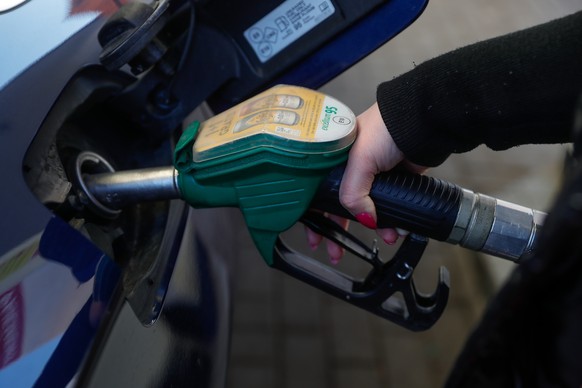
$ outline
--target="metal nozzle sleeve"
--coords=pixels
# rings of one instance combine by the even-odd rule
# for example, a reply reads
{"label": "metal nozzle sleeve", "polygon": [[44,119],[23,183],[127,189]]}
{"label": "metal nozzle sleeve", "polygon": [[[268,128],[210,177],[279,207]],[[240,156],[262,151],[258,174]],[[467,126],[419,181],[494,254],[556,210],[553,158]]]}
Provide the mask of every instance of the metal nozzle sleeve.
{"label": "metal nozzle sleeve", "polygon": [[447,241],[473,250],[482,252],[513,261],[518,261],[534,249],[537,236],[545,218],[545,213],[467,190],[463,189],[463,195],[455,224]]}
{"label": "metal nozzle sleeve", "polygon": [[95,199],[99,201],[101,205],[114,209],[120,209],[129,204],[133,204],[141,202],[174,199],[181,197],[179,188],[177,182],[177,171],[172,167],[160,167],[136,170],[132,170],[98,174],[93,175],[85,174],[83,178],[85,186]]}

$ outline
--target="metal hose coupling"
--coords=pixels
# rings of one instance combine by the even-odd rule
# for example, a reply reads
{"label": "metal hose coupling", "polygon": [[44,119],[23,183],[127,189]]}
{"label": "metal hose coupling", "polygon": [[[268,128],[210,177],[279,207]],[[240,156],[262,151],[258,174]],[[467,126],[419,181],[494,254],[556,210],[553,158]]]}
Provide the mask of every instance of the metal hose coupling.
{"label": "metal hose coupling", "polygon": [[518,262],[534,249],[538,234],[543,224],[546,214],[542,212],[464,189],[462,189],[462,198],[456,221],[447,242],[459,245],[463,247],[513,261]]}

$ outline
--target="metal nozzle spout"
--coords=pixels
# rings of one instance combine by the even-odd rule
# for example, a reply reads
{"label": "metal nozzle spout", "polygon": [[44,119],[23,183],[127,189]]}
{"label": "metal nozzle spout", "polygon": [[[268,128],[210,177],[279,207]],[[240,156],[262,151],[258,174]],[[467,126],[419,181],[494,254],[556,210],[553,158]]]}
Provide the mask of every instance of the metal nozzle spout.
{"label": "metal nozzle spout", "polygon": [[181,198],[180,192],[177,182],[177,171],[171,166],[166,167],[162,167],[142,169],[90,175],[86,174],[82,177],[86,188],[100,204],[111,209],[120,209],[127,205],[141,202],[174,199]]}

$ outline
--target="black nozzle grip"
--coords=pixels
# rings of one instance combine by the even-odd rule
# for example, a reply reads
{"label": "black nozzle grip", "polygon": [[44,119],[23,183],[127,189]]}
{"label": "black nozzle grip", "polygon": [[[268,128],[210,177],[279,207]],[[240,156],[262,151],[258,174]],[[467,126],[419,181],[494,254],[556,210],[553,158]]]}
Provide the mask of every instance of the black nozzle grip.
{"label": "black nozzle grip", "polygon": [[[436,178],[400,170],[393,170],[386,173],[379,174],[374,181],[371,189],[370,196],[375,204],[377,213],[377,224],[379,228],[396,227],[437,240],[444,241],[448,238],[455,223],[462,199],[462,189],[458,186],[446,181]],[[344,165],[333,170],[321,185],[312,203],[313,208],[348,218],[355,218],[339,203],[339,189],[344,170]]]}

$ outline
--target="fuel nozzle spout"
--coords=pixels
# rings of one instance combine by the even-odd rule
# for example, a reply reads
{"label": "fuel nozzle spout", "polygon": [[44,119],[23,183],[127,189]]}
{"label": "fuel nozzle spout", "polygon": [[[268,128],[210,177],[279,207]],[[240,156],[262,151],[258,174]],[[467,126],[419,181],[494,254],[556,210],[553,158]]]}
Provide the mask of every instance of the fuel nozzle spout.
{"label": "fuel nozzle spout", "polygon": [[159,167],[97,174],[93,175],[85,175],[84,180],[87,190],[91,193],[93,197],[103,205],[113,209],[120,209],[128,205],[144,202],[174,199],[181,198],[180,190],[177,183],[177,173],[175,169],[171,167]]}
{"label": "fuel nozzle spout", "polygon": [[546,214],[539,211],[468,190],[462,188],[460,204],[456,220],[449,236],[447,242],[460,245],[466,248],[513,261],[518,261],[533,251],[539,233],[544,221]]}
{"label": "fuel nozzle spout", "polygon": [[115,171],[111,165],[101,156],[93,152],[85,151],[77,157],[73,180],[76,191],[76,201],[96,214],[105,218],[116,218],[122,209],[129,205],[143,202],[165,200],[181,198],[180,192],[177,181],[177,171],[170,166],[121,171]]}

